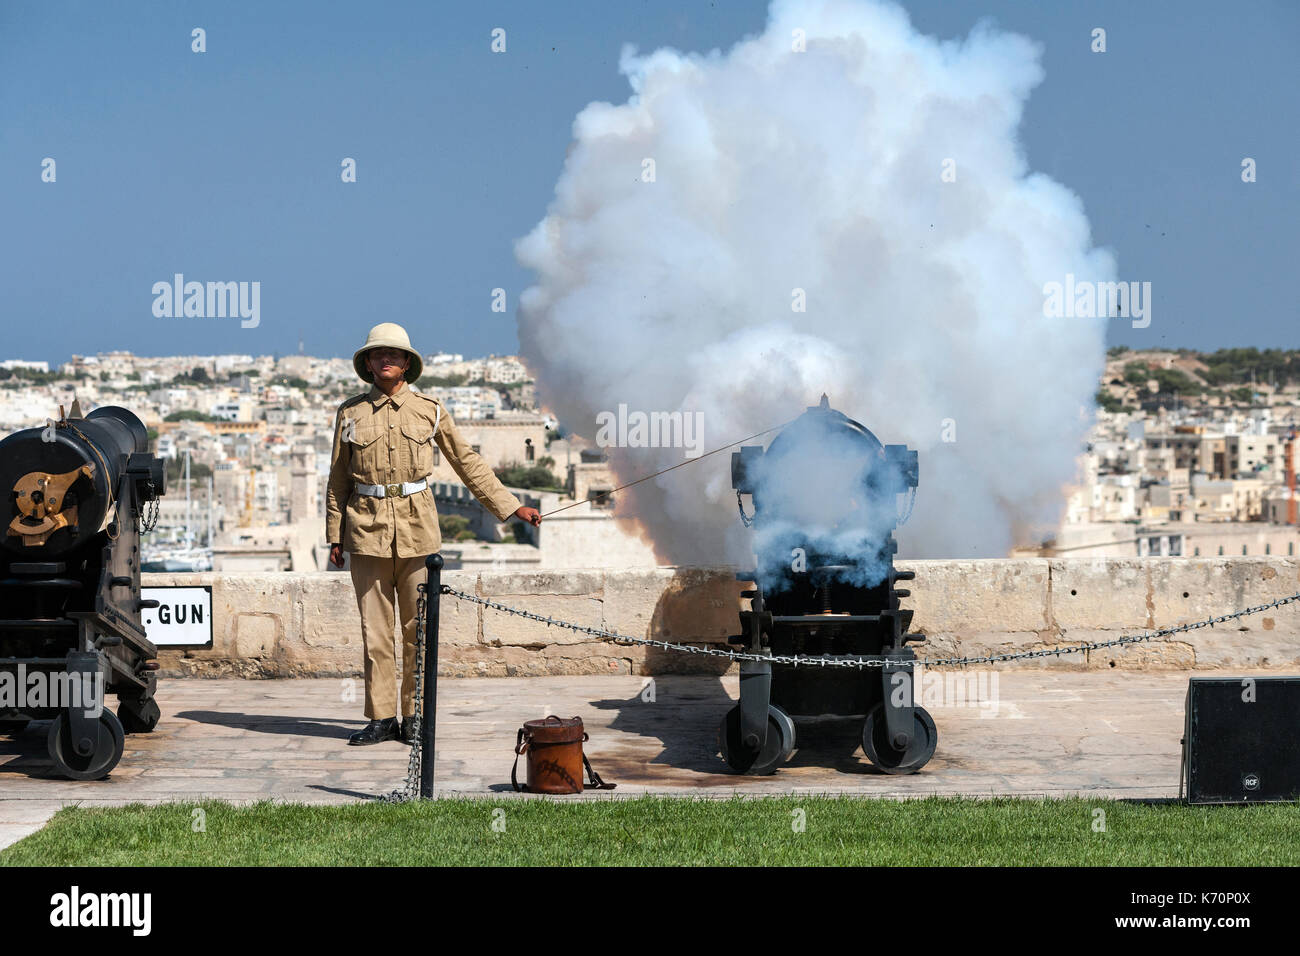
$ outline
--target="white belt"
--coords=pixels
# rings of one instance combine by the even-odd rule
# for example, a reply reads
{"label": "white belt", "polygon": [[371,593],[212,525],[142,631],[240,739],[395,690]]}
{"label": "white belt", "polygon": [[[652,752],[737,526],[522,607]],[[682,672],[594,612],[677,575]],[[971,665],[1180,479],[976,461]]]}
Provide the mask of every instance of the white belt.
{"label": "white belt", "polygon": [[405,497],[424,490],[428,487],[428,476],[418,481],[388,484],[371,485],[359,483],[355,483],[355,489],[358,494],[380,498],[389,497]]}

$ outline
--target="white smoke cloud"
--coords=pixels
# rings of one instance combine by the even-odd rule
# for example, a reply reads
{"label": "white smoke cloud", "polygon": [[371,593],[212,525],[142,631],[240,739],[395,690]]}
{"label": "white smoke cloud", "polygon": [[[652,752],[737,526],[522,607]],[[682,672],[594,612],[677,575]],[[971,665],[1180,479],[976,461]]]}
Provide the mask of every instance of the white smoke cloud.
{"label": "white smoke cloud", "polygon": [[[902,9],[889,3],[774,2],[766,29],[724,53],[688,54],[662,48],[644,57],[625,47],[619,64],[634,92],[626,104],[591,103],[574,120],[574,140],[547,216],[517,246],[518,259],[538,276],[520,300],[520,350],[538,382],[539,397],[570,430],[593,439],[598,415],[625,403],[631,410],[703,412],[705,450],[793,418],[828,392],[832,406],[868,426],[884,443],[906,443],[920,452],[920,484],[914,514],[899,536],[901,556],[1001,556],[1020,536],[1056,527],[1071,479],[1104,358],[1104,320],[1044,318],[1043,285],[1066,276],[1110,282],[1114,260],[1092,246],[1080,198],[1027,166],[1016,132],[1027,97],[1044,75],[1032,41],[981,25],[962,41],[942,42],[915,32]],[[737,518],[727,450],[616,494],[618,513],[640,523],[665,564],[750,563],[751,539]],[[685,460],[681,448],[612,448],[611,464],[621,484]],[[792,311],[796,288],[806,294],[806,312]],[[957,181],[940,178],[950,158]],[[957,441],[943,441],[946,419]],[[797,30],[807,50],[795,52]],[[653,159],[654,181],[642,176]]]}

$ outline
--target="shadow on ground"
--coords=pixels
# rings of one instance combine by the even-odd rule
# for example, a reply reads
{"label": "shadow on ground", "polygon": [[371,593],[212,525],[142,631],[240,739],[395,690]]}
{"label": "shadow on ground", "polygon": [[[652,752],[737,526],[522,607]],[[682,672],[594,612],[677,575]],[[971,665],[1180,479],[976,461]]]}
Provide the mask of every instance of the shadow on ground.
{"label": "shadow on ground", "polygon": [[16,758],[0,762],[0,774],[16,773],[35,778],[57,778],[47,745],[47,738],[51,720],[32,721],[21,733],[0,736],[0,758],[16,754]]}
{"label": "shadow on ground", "polygon": [[[645,689],[638,697],[593,700],[588,706],[595,710],[616,711],[607,728],[618,732],[617,738],[594,741],[589,750],[600,754],[598,770],[602,776],[637,784],[654,784],[658,778],[646,765],[662,765],[703,775],[695,783],[700,787],[734,785],[736,776],[721,758],[718,742],[719,727],[734,702],[718,678],[665,675],[655,677],[652,696]],[[796,719],[796,749],[788,762],[782,765],[783,772],[802,768],[831,769],[847,774],[881,775],[861,754],[862,717]]]}
{"label": "shadow on ground", "polygon": [[338,739],[345,739],[364,725],[364,721],[342,721],[324,718],[306,718],[297,716],[252,714],[203,710],[177,712],[175,717],[200,723],[263,733]]}

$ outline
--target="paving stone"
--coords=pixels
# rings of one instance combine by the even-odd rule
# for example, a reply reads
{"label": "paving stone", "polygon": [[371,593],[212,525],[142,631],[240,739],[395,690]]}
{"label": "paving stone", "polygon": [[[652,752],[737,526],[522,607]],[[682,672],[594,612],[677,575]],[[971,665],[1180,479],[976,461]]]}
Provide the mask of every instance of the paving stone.
{"label": "paving stone", "polygon": [[[976,705],[932,707],[940,737],[937,755],[921,772],[900,778],[876,772],[861,754],[859,726],[852,720],[799,723],[799,748],[787,765],[770,778],[731,775],[715,751],[717,725],[739,692],[736,676],[658,675],[648,700],[646,679],[635,675],[448,679],[439,682],[436,793],[501,801],[522,798],[508,788],[516,730],[523,721],[552,714],[581,716],[590,735],[587,752],[600,775],[620,785],[612,794],[591,791],[575,799],[603,799],[651,793],[717,797],[735,794],[828,793],[900,798],[934,794],[1027,795],[1176,798],[1187,672],[1047,671],[1024,669],[999,673],[995,710]],[[271,799],[318,804],[358,801],[400,787],[405,778],[409,749],[397,741],[359,749],[347,745],[346,737],[364,724],[359,703],[342,701],[336,678],[274,680],[165,680],[159,688],[162,721],[154,734],[129,736],[125,759],[106,781],[76,782],[56,777],[45,749],[45,724],[38,723],[16,738],[0,738],[0,847],[24,837],[66,804],[119,806],[134,802]]]}

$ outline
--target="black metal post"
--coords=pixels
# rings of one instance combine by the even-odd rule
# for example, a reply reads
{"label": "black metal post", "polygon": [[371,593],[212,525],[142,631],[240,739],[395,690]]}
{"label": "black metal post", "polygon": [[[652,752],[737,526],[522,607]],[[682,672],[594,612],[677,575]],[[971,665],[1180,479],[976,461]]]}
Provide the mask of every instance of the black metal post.
{"label": "black metal post", "polygon": [[434,774],[437,688],[440,581],[444,560],[439,552],[426,557],[427,581],[422,715],[422,746],[420,780],[420,799],[432,799]]}

